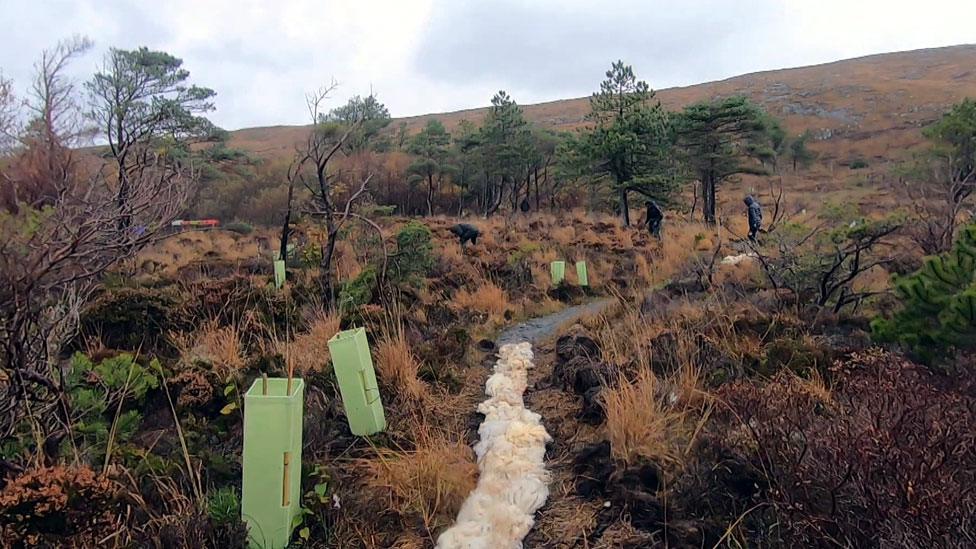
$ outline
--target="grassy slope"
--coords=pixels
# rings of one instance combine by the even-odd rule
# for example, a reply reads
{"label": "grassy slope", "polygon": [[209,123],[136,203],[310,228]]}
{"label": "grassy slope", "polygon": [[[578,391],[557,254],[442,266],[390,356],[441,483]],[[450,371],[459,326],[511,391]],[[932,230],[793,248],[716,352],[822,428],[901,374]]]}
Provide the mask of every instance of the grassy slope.
{"label": "grassy slope", "polygon": [[[736,94],[744,94],[763,104],[774,114],[782,118],[790,131],[798,133],[809,128],[819,140],[814,146],[821,154],[822,166],[843,165],[854,158],[863,157],[869,161],[895,157],[921,140],[918,128],[935,119],[949,105],[967,96],[976,96],[976,45],[957,46],[869,56],[813,66],[748,74],[721,81],[659,91],[658,96],[665,106],[674,110],[692,102]],[[263,156],[272,158],[291,155],[293,144],[306,134],[303,126],[273,126],[232,131],[232,144]],[[580,126],[588,109],[588,98],[577,98],[524,106],[527,118],[544,127],[568,130]],[[450,130],[462,119],[479,121],[487,109],[479,108],[447,113],[416,116],[393,120],[392,128],[404,121],[412,132],[431,118],[440,118]]]}

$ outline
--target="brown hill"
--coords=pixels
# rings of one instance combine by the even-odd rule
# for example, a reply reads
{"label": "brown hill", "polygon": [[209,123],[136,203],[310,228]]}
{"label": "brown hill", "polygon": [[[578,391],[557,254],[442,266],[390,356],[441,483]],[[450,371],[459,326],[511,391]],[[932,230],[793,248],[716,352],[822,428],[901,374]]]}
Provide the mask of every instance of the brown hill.
{"label": "brown hill", "polygon": [[[790,132],[797,133],[808,129],[815,133],[822,166],[844,165],[856,158],[862,158],[874,165],[896,158],[921,141],[919,128],[934,120],[950,105],[968,96],[976,97],[976,45],[955,46],[876,55],[811,66],[754,73],[715,82],[658,91],[658,97],[667,108],[678,109],[691,102],[738,94],[747,95],[781,118]],[[304,136],[307,126],[275,126],[244,129],[232,132],[232,144],[261,156],[272,158],[290,155],[294,144]],[[587,97],[524,106],[527,118],[544,127],[567,130],[580,126],[589,108]],[[480,121],[487,109],[479,108],[446,113],[415,116],[394,120],[393,127],[404,121],[412,132],[431,118],[439,118],[450,130],[462,119]]]}

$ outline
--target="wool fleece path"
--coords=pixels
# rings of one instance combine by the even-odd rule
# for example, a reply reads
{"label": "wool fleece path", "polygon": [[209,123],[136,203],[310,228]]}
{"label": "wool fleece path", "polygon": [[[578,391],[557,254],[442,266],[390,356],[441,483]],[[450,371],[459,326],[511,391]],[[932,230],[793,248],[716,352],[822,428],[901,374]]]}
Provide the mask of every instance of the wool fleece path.
{"label": "wool fleece path", "polygon": [[462,505],[455,524],[439,537],[436,547],[440,549],[521,549],[523,540],[533,526],[535,512],[544,505],[548,497],[550,476],[545,466],[545,445],[552,439],[542,424],[540,415],[524,408],[523,395],[527,386],[528,370],[534,366],[531,343],[502,344],[493,373],[486,382],[486,399],[477,408],[486,417],[479,428],[480,441],[474,447],[480,471],[478,484]]}

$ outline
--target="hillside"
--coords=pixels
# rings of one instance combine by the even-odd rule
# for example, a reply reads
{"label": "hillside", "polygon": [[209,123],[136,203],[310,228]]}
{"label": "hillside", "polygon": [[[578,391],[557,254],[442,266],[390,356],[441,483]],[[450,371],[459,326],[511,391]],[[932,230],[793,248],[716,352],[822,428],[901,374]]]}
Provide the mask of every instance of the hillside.
{"label": "hillside", "polygon": [[[809,129],[817,136],[816,144],[823,166],[843,165],[855,158],[882,160],[896,158],[920,141],[918,129],[938,117],[947,106],[967,96],[976,96],[976,44],[875,55],[812,66],[754,73],[697,85],[659,90],[658,97],[668,109],[677,109],[692,102],[736,94],[744,94],[761,103],[772,113],[784,120],[787,128],[794,134]],[[307,131],[303,126],[275,126],[244,129],[232,132],[232,144],[261,156],[272,158],[290,154],[294,145]],[[523,106],[527,118],[544,127],[567,130],[580,126],[588,109],[588,97]],[[479,108],[447,113],[408,117],[394,120],[392,128],[404,121],[414,131],[432,117],[440,118],[450,130],[462,119],[477,121],[483,118],[486,108]],[[653,74],[641,74],[653,85]]]}

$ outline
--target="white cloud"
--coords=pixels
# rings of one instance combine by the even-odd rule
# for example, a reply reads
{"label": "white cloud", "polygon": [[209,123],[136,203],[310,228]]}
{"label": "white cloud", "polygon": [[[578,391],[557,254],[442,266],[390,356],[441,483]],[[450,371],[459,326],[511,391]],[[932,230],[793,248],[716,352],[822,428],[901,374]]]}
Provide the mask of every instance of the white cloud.
{"label": "white cloud", "polygon": [[182,57],[195,82],[218,90],[216,122],[226,127],[305,123],[304,93],[335,77],[342,84],[333,101],[336,106],[352,95],[376,91],[396,117],[485,105],[493,92],[505,87],[522,103],[589,94],[612,59],[623,58],[656,88],[723,78],[750,71],[824,62],[851,56],[973,41],[971,22],[976,19],[976,3],[969,0],[887,1],[828,0],[812,2],[690,0],[683,2],[625,0],[617,3],[565,0],[479,2],[462,0],[381,1],[159,0],[4,0],[0,6],[0,20],[7,22],[0,67],[23,88],[29,81],[32,63],[41,50],[74,33],[89,35],[97,48],[72,68],[78,78],[88,78],[110,46],[129,48],[144,45]]}

